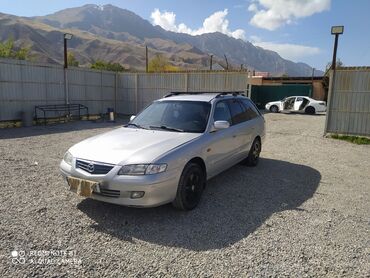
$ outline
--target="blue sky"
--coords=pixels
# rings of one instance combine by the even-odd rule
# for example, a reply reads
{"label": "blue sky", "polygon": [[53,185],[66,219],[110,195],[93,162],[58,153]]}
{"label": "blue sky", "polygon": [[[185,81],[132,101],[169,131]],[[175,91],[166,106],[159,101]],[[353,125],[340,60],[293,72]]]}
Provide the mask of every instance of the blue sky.
{"label": "blue sky", "polygon": [[284,58],[307,63],[318,69],[324,69],[327,62],[331,61],[333,44],[333,38],[330,33],[330,26],[335,25],[345,25],[345,32],[340,38],[338,56],[345,65],[352,66],[370,65],[370,37],[369,33],[370,21],[370,0],[364,0],[349,1],[345,0],[196,0],[158,0],[154,1],[142,0],[102,0],[98,1],[90,0],[67,0],[63,1],[51,0],[38,0],[28,1],[12,0],[6,1],[0,0],[0,12],[24,16],[46,15],[65,8],[75,7],[90,3],[99,5],[110,4],[130,10],[153,23],[157,23],[166,29],[197,34],[213,31],[221,31],[235,37],[251,41],[260,46],[277,51]]}

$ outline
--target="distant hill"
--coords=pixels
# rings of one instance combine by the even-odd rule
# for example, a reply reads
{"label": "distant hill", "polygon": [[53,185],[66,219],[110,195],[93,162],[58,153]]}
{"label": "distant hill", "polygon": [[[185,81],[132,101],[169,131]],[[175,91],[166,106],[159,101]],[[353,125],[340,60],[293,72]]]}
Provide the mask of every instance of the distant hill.
{"label": "distant hill", "polygon": [[75,36],[69,43],[69,47],[73,52],[82,65],[87,65],[99,59],[118,62],[129,68],[140,70],[145,69],[145,45],[149,46],[151,55],[160,53],[168,57],[174,65],[187,69],[208,69],[209,53],[215,54],[215,62],[224,63],[223,55],[227,55],[229,61],[232,66],[239,68],[241,64],[257,71],[267,71],[275,75],[287,74],[291,76],[310,76],[313,70],[309,65],[302,63],[297,63],[284,59],[274,52],[255,46],[249,42],[232,38],[220,33],[212,33],[194,36],[166,31],[158,26],[154,26],[149,22],[130,11],[110,5],[99,6],[90,4],[81,7],[66,9],[50,15],[30,18],[0,14],[0,40],[5,40],[10,37],[14,38],[16,46],[29,46],[34,59],[44,62],[62,63],[63,57],[63,43],[62,39],[63,33],[70,32]]}

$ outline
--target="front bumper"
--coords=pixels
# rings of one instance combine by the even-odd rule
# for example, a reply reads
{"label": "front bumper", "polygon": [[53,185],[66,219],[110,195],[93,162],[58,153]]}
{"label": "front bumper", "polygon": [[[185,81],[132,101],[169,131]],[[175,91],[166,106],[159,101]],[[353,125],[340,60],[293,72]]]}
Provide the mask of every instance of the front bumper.
{"label": "front bumper", "polygon": [[[180,178],[181,172],[176,169],[153,175],[131,176],[122,176],[116,175],[122,166],[115,166],[107,175],[92,175],[80,169],[73,167],[62,161],[60,165],[60,169],[62,176],[66,179],[68,176],[98,182],[101,192],[94,192],[91,198],[97,200],[109,203],[133,207],[154,207],[171,202],[175,199],[177,190],[178,183]],[[134,191],[140,191],[145,192],[144,197],[137,199],[132,199],[130,193]],[[75,166],[75,160],[73,164]]]}

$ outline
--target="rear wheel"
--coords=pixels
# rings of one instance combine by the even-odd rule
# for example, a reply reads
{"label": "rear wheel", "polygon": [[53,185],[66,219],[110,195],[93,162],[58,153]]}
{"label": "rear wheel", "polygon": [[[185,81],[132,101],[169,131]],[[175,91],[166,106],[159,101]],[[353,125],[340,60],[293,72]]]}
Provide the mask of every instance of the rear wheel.
{"label": "rear wheel", "polygon": [[206,180],[205,179],[205,175],[204,171],[200,165],[196,163],[191,162],[186,165],[181,176],[178,187],[176,197],[172,204],[175,208],[186,211],[194,209],[200,201],[205,185]]}
{"label": "rear wheel", "polygon": [[306,108],[305,111],[306,114],[314,115],[315,113],[316,112],[314,107],[310,106]]}
{"label": "rear wheel", "polygon": [[271,106],[269,110],[270,110],[270,112],[274,113],[278,113],[279,110],[277,106],[276,105],[272,105],[274,106]]}
{"label": "rear wheel", "polygon": [[258,165],[260,153],[262,149],[262,147],[261,142],[259,138],[256,138],[253,143],[249,152],[248,156],[242,163],[248,166],[254,167]]}

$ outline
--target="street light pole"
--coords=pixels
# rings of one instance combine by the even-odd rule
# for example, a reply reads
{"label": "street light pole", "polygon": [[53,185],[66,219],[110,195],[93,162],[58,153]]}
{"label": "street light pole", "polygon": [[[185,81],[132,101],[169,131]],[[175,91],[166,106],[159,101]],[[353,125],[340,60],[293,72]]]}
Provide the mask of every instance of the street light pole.
{"label": "street light pole", "polygon": [[337,49],[338,45],[339,34],[335,34],[335,40],[334,44],[333,57],[331,68],[333,70],[335,70],[336,66]]}
{"label": "street light pole", "polygon": [[64,38],[64,68],[66,69],[68,67],[67,52],[67,40],[68,39]]}
{"label": "street light pole", "polygon": [[65,69],[68,68],[68,62],[67,45],[67,40],[71,40],[73,36],[72,34],[66,33],[64,35],[64,67]]}
{"label": "street light pole", "polygon": [[333,58],[331,66],[331,71],[332,69],[331,75],[328,95],[325,96],[325,100],[327,103],[327,112],[324,135],[326,135],[326,132],[328,128],[328,124],[331,116],[331,109],[330,111],[332,104],[332,95],[334,91],[336,74],[336,61],[338,44],[339,36],[340,35],[344,33],[344,26],[332,26],[331,30],[331,34],[336,36],[335,37],[334,47],[333,54]]}
{"label": "street light pole", "polygon": [[334,49],[333,52],[333,58],[331,66],[331,69],[334,70],[336,69],[336,63],[337,51],[338,45],[339,35],[343,34],[344,30],[344,26],[333,26],[331,29],[331,34],[334,35],[335,35]]}
{"label": "street light pole", "polygon": [[68,83],[68,79],[67,72],[68,64],[67,45],[67,40],[71,40],[73,36],[72,34],[66,33],[65,33],[63,38],[64,40],[64,80],[65,98],[65,102],[68,106],[69,102],[69,98]]}

